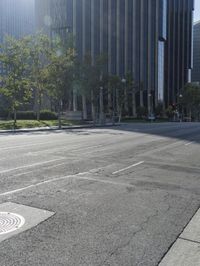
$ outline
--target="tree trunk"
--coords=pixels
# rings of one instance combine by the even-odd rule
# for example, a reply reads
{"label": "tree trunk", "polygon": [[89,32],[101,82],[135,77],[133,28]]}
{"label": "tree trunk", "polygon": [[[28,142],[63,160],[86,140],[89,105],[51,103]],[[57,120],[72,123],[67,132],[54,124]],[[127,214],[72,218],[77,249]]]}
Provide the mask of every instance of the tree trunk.
{"label": "tree trunk", "polygon": [[119,118],[118,122],[121,123],[122,113],[122,106],[123,105],[119,106]]}
{"label": "tree trunk", "polygon": [[104,109],[103,94],[103,87],[100,87],[100,124],[103,125],[104,125]]}
{"label": "tree trunk", "polygon": [[58,125],[60,131],[62,129],[61,116],[61,100],[59,101],[58,112]]}
{"label": "tree trunk", "polygon": [[147,102],[148,108],[148,115],[150,116],[152,113],[152,108],[151,104],[152,100],[152,96],[150,92],[146,92],[148,93],[148,99],[147,100],[148,104]]}
{"label": "tree trunk", "polygon": [[115,125],[115,115],[116,105],[115,107],[116,103],[116,91],[117,90],[113,89],[112,104],[112,124]]}
{"label": "tree trunk", "polygon": [[73,111],[76,112],[77,110],[77,94],[75,90],[73,90]]}
{"label": "tree trunk", "polygon": [[40,112],[41,106],[41,102],[39,99],[37,106],[37,121],[40,121]]}
{"label": "tree trunk", "polygon": [[72,109],[72,96],[73,98],[72,93],[70,93],[68,101],[68,111],[71,111]]}
{"label": "tree trunk", "polygon": [[112,95],[110,89],[108,89],[108,109],[110,117],[112,117],[113,112],[112,108],[113,110],[112,103]]}
{"label": "tree trunk", "polygon": [[190,106],[189,111],[190,123],[192,120],[192,111]]}
{"label": "tree trunk", "polygon": [[96,122],[96,116],[95,101],[94,96],[94,92],[92,89],[91,94],[91,102],[92,116],[93,123],[95,126]]}
{"label": "tree trunk", "polygon": [[125,88],[124,93],[124,106],[125,114],[128,115],[129,114],[128,101],[128,97],[127,88]]}
{"label": "tree trunk", "polygon": [[116,91],[116,101],[117,113],[119,117],[120,115],[120,111],[121,113],[120,109],[119,96],[119,92],[117,88]]}
{"label": "tree trunk", "polygon": [[134,90],[132,93],[132,114],[134,118],[137,116],[136,111],[136,96]]}
{"label": "tree trunk", "polygon": [[17,117],[17,112],[15,108],[14,110],[14,121],[13,125],[14,131],[16,129]]}
{"label": "tree trunk", "polygon": [[143,96],[143,92],[144,91],[140,90],[140,107],[144,107],[144,101]]}
{"label": "tree trunk", "polygon": [[83,93],[82,96],[82,101],[83,115],[83,119],[86,120],[87,120],[88,116],[87,118],[87,108],[86,97]]}
{"label": "tree trunk", "polygon": [[41,104],[41,95],[38,89],[36,91],[36,117],[38,122],[40,120],[40,116]]}

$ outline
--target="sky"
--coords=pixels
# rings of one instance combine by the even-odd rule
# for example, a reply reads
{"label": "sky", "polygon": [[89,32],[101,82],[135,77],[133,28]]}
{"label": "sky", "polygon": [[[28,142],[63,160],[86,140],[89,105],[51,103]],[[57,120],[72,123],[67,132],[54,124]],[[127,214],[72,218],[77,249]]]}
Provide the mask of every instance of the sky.
{"label": "sky", "polygon": [[194,21],[196,21],[200,20],[200,0],[195,0],[195,10]]}

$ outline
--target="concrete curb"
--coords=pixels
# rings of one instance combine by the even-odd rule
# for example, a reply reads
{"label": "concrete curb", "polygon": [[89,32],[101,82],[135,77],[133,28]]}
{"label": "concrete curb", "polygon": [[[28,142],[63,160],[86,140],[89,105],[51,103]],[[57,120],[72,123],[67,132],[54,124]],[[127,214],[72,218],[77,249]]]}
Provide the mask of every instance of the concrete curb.
{"label": "concrete curb", "polygon": [[198,210],[195,214],[182,233],[175,242],[164,257],[160,263],[159,266],[195,266],[200,265],[200,251],[199,253],[200,247],[200,209],[198,209]]}
{"label": "concrete curb", "polygon": [[115,125],[111,124],[101,125],[89,125],[71,126],[63,126],[62,129],[58,129],[58,127],[50,127],[32,128],[26,128],[11,130],[0,130],[0,134],[7,134],[12,133],[10,134],[21,133],[26,133],[37,132],[54,131],[60,131],[71,130],[76,129],[74,130],[81,129],[90,129],[101,128],[116,127],[122,125],[116,123]]}

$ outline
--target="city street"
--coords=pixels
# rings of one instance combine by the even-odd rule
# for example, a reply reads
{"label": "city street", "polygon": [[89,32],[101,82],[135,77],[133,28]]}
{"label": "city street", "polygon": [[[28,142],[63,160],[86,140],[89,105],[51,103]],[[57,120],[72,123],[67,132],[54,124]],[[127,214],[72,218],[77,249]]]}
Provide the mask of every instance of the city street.
{"label": "city street", "polygon": [[157,266],[199,208],[200,204],[200,123],[136,123],[106,128],[72,130],[49,132],[41,132],[0,135],[0,204],[10,202],[52,212],[52,216],[40,223],[7,239],[0,241],[0,266],[89,266]]}

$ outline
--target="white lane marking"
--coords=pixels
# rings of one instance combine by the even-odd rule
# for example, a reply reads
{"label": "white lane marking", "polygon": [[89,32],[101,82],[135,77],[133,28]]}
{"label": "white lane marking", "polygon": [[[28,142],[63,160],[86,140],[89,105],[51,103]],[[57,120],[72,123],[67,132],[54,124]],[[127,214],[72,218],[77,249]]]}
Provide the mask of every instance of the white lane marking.
{"label": "white lane marking", "polygon": [[[43,145],[55,143],[53,144],[64,144],[62,145],[66,144],[64,145],[71,144],[67,141],[68,142],[65,142],[66,138],[65,140],[55,141],[54,140],[50,141],[43,142],[33,143],[28,143],[23,145],[19,145],[7,147],[0,147],[1,152],[3,150],[7,151],[5,150],[7,150],[19,148],[19,149],[21,148],[25,148],[31,146],[29,147],[34,146]],[[71,135],[71,140],[76,140],[77,138],[78,137],[72,136]],[[78,140],[84,140],[85,137],[79,137]]]}
{"label": "white lane marking", "polygon": [[131,168],[135,167],[144,163],[144,161],[142,161],[137,163],[136,163],[125,168],[119,170],[112,173],[114,175],[127,170]]}
{"label": "white lane marking", "polygon": [[46,164],[57,161],[67,159],[64,157],[60,157],[60,158],[47,161],[46,161],[39,163],[32,164],[19,167],[5,170],[0,171],[0,174],[2,174],[10,172],[17,170],[24,169],[24,168],[28,168],[36,166],[38,166]]}
{"label": "white lane marking", "polygon": [[185,146],[188,146],[194,143],[192,142],[188,142],[190,143],[186,143]]}
{"label": "white lane marking", "polygon": [[23,148],[31,146],[43,145],[48,144],[52,144],[52,140],[50,143],[50,141],[48,142],[34,143],[30,144],[32,143],[22,145],[7,147],[0,147],[0,149],[1,151],[6,150],[14,149],[19,148]]}
{"label": "white lane marking", "polygon": [[[29,171],[13,175],[9,176],[9,178],[12,178],[21,176],[34,173],[37,171],[39,171],[42,169],[34,169],[33,171]],[[65,163],[56,164],[51,166],[43,167],[46,169],[44,170],[55,168],[61,166],[66,165],[66,161]],[[8,178],[7,176],[6,178]]]}
{"label": "white lane marking", "polygon": [[23,190],[27,190],[27,189],[35,187],[37,185],[32,185],[22,188],[10,191],[0,194],[0,196],[4,196],[12,194],[23,191]]}
{"label": "white lane marking", "polygon": [[34,152],[29,152],[25,155],[32,156],[36,156],[40,154],[50,154],[56,151],[59,152],[61,151],[66,152],[70,151],[71,152],[84,151],[86,150],[98,148],[104,146],[102,145],[94,145],[96,146],[82,147],[78,146],[74,147],[69,148],[71,149],[66,149],[66,147],[59,147],[50,149],[42,150]]}
{"label": "white lane marking", "polygon": [[55,178],[43,181],[36,184],[31,185],[18,189],[6,192],[0,194],[0,196],[5,196],[13,194],[26,190],[33,188],[50,183],[51,183],[67,179],[74,178],[82,180],[86,180],[93,181],[98,183],[102,183],[114,185],[126,187],[135,187],[135,186],[128,183],[113,182],[113,181],[98,179],[87,177],[81,176],[83,175],[90,174],[90,172],[95,170],[97,169],[93,169],[88,172],[76,174],[77,175],[71,175],[60,177]]}

